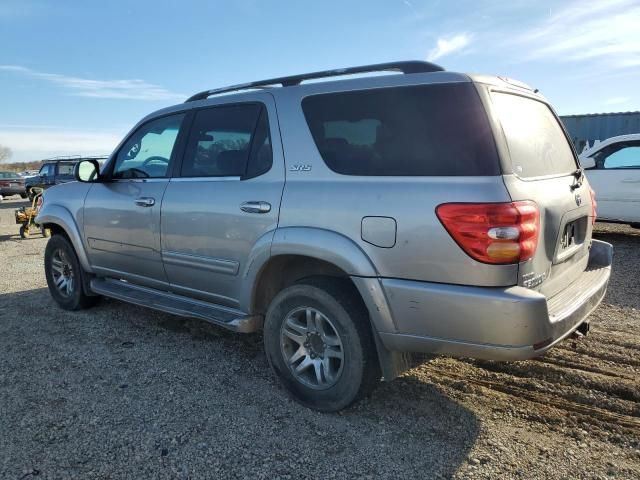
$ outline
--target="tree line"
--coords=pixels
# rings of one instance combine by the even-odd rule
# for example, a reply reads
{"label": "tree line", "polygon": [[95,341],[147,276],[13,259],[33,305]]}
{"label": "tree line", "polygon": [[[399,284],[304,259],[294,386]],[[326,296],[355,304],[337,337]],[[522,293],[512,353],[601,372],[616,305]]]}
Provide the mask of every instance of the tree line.
{"label": "tree line", "polygon": [[40,168],[42,161],[16,162],[9,163],[8,160],[12,157],[12,152],[10,148],[6,146],[0,145],[0,169],[6,171],[19,172],[29,170],[37,170]]}

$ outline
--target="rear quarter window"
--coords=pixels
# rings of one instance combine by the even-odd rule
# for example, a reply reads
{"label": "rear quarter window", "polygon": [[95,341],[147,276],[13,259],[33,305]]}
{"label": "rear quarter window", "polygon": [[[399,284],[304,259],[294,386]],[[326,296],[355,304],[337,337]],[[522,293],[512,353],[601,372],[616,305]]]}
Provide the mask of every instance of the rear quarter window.
{"label": "rear quarter window", "polygon": [[329,168],[339,174],[369,176],[474,176],[499,175],[500,169],[495,146],[486,115],[474,86],[470,83],[398,87],[314,95],[303,99],[302,108],[318,151]]}
{"label": "rear quarter window", "polygon": [[498,92],[491,92],[492,104],[500,120],[509,151],[513,172],[520,177],[525,178],[569,174],[575,171],[578,167],[571,147],[557,118],[551,110],[545,103],[525,97],[513,94]]}

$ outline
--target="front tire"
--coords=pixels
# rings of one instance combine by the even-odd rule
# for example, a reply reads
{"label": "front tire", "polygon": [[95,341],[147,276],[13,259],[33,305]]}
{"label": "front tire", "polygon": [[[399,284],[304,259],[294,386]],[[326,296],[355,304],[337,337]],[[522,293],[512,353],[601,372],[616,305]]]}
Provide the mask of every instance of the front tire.
{"label": "front tire", "polygon": [[350,283],[340,279],[319,278],[307,280],[284,289],[275,298],[267,311],[264,328],[265,352],[270,365],[281,383],[295,400],[310,408],[325,412],[333,412],[343,409],[371,392],[379,381],[381,376],[367,311],[354,288]]}
{"label": "front tire", "polygon": [[78,310],[91,307],[96,303],[99,297],[85,295],[83,288],[83,272],[72,245],[64,236],[58,234],[51,237],[48,242],[45,251],[45,274],[50,294],[59,306],[66,310]]}

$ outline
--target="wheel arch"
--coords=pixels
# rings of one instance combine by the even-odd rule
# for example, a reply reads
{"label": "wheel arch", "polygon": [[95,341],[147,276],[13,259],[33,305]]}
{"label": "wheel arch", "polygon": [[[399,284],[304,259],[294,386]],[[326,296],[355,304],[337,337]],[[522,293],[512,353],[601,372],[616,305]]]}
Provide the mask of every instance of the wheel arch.
{"label": "wheel arch", "polygon": [[305,265],[309,274],[349,277],[355,276],[370,277],[377,277],[378,273],[369,258],[359,246],[343,235],[329,230],[307,227],[284,227],[270,232],[258,239],[243,274],[243,289],[240,295],[240,305],[242,309],[251,313],[255,312],[257,294],[264,281],[265,276],[273,277],[275,266],[293,266],[298,262]]}
{"label": "wheel arch", "polygon": [[52,233],[60,234],[64,234],[72,244],[82,268],[87,272],[92,273],[92,269],[87,256],[80,230],[71,213],[66,208],[59,205],[51,204],[44,204],[34,221],[40,225],[51,229]]}
{"label": "wheel arch", "polygon": [[385,380],[391,380],[409,367],[409,361],[403,353],[388,351],[380,339],[378,332],[396,332],[389,305],[379,279],[379,275],[372,262],[361,248],[351,240],[340,234],[327,230],[304,227],[288,227],[271,232],[259,241],[249,263],[243,275],[244,288],[241,297],[241,308],[253,314],[263,315],[271,301],[280,290],[304,278],[322,276],[336,277],[348,281],[360,298],[369,314],[370,325],[375,341],[379,361]]}

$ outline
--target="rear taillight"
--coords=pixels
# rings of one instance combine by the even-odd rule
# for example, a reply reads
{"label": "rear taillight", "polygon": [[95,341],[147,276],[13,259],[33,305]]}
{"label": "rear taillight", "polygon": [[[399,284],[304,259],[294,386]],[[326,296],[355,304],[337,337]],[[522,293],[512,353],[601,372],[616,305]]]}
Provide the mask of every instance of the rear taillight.
{"label": "rear taillight", "polygon": [[479,204],[475,203],[451,203],[439,205],[436,209],[436,213],[445,228],[462,249],[474,259],[484,263],[495,264],[508,264],[517,263],[528,260],[534,256],[537,246],[540,227],[539,222],[539,211],[537,205],[530,201],[518,201],[520,202]]}
{"label": "rear taillight", "polygon": [[0,181],[0,187],[9,187],[10,185],[11,184],[7,181]]}
{"label": "rear taillight", "polygon": [[591,210],[592,224],[595,224],[597,216],[597,204],[595,191],[590,187],[589,188],[591,200]]}

